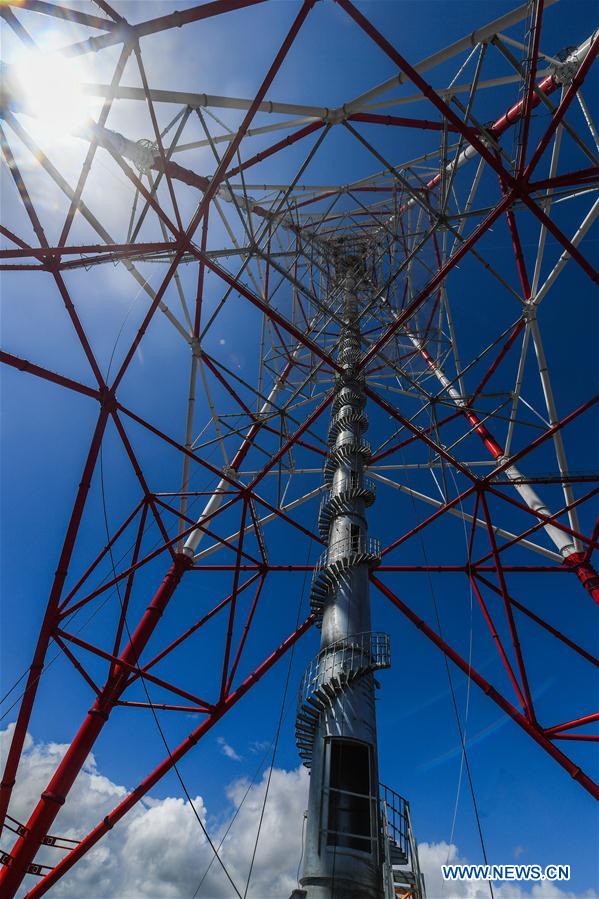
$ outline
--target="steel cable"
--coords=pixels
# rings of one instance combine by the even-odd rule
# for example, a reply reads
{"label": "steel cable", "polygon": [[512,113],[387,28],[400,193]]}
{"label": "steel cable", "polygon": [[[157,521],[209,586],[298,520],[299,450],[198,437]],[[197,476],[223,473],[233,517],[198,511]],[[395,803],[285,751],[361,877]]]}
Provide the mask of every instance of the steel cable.
{"label": "steel cable", "polygon": [[[249,888],[254,867],[255,859],[262,828],[270,787],[272,776],[284,715],[287,696],[295,651],[295,643],[291,648],[289,662],[281,702],[279,716],[276,728],[271,761],[256,837],[253,849],[251,862],[242,899],[246,899]],[[299,626],[305,591],[308,572],[305,572],[297,612],[295,628]],[[308,566],[311,552],[311,543],[308,548],[306,564]]]}

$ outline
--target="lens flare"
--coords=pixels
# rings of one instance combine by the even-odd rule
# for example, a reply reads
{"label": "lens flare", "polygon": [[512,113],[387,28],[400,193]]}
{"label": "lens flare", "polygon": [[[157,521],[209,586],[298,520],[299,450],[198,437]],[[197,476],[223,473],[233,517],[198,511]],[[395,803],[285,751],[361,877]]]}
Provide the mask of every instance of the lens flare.
{"label": "lens flare", "polygon": [[23,112],[37,120],[41,129],[46,137],[54,141],[63,139],[78,132],[89,118],[93,110],[93,99],[84,92],[81,67],[76,62],[65,57],[58,53],[44,53],[30,52],[16,62],[13,68],[13,84],[18,105]]}

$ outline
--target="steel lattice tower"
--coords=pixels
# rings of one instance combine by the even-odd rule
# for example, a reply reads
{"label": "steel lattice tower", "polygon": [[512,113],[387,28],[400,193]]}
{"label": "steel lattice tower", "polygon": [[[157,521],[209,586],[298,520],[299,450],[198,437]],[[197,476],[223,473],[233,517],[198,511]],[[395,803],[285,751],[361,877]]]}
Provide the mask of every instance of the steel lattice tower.
{"label": "steel lattice tower", "polygon": [[[2,71],[0,139],[6,192],[0,262],[9,327],[1,356],[7,393],[24,419],[36,384],[94,410],[89,438],[71,439],[82,452],[45,605],[14,609],[14,633],[36,626],[33,656],[5,714],[13,726],[0,784],[0,891],[10,899],[26,886],[29,899],[43,896],[121,821],[295,647],[309,641],[296,718],[296,742],[312,775],[299,897],[419,895],[423,889],[408,803],[379,781],[375,703],[379,668],[383,685],[400,676],[412,636],[440,654],[525,734],[587,793],[599,798],[590,752],[597,740],[589,674],[599,663],[589,641],[599,584],[592,557],[599,544],[592,508],[599,480],[589,446],[598,403],[587,377],[573,377],[591,342],[590,289],[599,282],[588,240],[598,213],[599,138],[589,97],[599,38],[592,23],[575,34],[562,4],[532,0],[415,61],[402,51],[402,37],[347,0],[285,4],[216,0],[131,23],[107,0],[70,7],[33,0],[9,0],[0,6],[5,47],[16,49]],[[157,710],[200,719],[81,840],[61,839],[61,815],[90,753],[112,737],[114,721]],[[254,32],[267,58],[250,97],[225,96],[219,85],[190,83],[173,64],[174,89],[161,83],[147,63],[167,31],[173,38],[173,59],[198,37],[213,43]],[[54,653],[79,689],[69,709],[70,746],[22,821],[13,808],[36,710],[66,701],[52,686]],[[50,57],[39,48],[48,20],[62,38],[60,64],[88,61],[79,92],[97,105],[55,145],[38,129],[44,114],[28,86],[27,66],[43,75]],[[325,78],[303,102],[278,94],[288,62],[310,69],[309,26],[337,38],[326,51],[351,83],[353,50],[332,16],[340,15],[372,56],[374,69],[361,93],[334,105]],[[35,487],[37,533],[54,540],[57,525],[41,479]],[[546,666],[567,671],[572,680],[557,698],[536,695]],[[546,45],[546,23],[552,15],[572,37],[569,47]],[[301,597],[300,578],[309,579],[310,610],[296,617],[284,596]],[[254,50],[229,46],[222,65],[233,72]],[[56,95],[44,94],[58,119],[67,104],[70,74]],[[31,545],[9,560],[21,574],[31,567]],[[41,296],[68,330],[59,342]],[[271,16],[280,16],[281,40],[272,47]],[[443,600],[425,606],[435,584]],[[106,490],[111,452],[118,457]],[[109,324],[117,342],[106,353]],[[498,668],[482,674],[491,654]]]}

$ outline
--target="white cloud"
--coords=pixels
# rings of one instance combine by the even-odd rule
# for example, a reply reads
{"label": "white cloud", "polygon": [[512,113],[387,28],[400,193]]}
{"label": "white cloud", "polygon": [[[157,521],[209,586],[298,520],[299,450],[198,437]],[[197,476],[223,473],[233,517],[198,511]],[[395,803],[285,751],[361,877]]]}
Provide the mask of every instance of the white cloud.
{"label": "white cloud", "polygon": [[[188,801],[174,797],[158,800],[146,797],[52,889],[52,896],[61,899],[191,899],[213,855]],[[301,849],[301,833],[303,814],[307,801],[308,777],[306,770],[301,766],[296,772],[274,769],[248,896],[257,899],[286,899],[297,884],[296,875]],[[52,833],[78,839],[89,830],[126,795],[127,790],[99,772],[92,754],[52,828]],[[250,792],[220,852],[222,858],[234,882],[243,894],[254,846],[266,785],[267,771]],[[67,747],[61,744],[36,742],[28,736],[10,811],[17,820],[24,822]],[[225,815],[220,807],[210,816],[201,796],[193,798],[193,805],[216,845],[220,842],[228,820],[246,792],[249,782],[241,777],[230,784],[225,793],[230,803]],[[214,860],[197,899],[232,899],[233,890],[218,862]],[[54,864],[60,856],[57,850],[43,849],[36,858],[40,863]],[[0,732],[0,757],[5,757],[13,726]],[[2,842],[4,850],[9,848],[5,832]]]}
{"label": "white cloud", "polygon": [[[55,899],[191,899],[213,856],[189,803],[178,796],[159,800],[146,797],[53,888],[51,895]],[[295,885],[300,854],[303,816],[307,801],[308,775],[305,767],[290,771],[273,770],[248,899],[287,899]],[[127,790],[102,774],[91,756],[52,828],[53,833],[72,838],[80,838],[123,798]],[[268,771],[249,793],[232,828],[219,852],[232,878],[243,894],[254,846],[267,782]],[[36,742],[28,736],[10,811],[12,815],[23,823],[67,747],[61,744]],[[420,861],[426,878],[428,899],[490,899],[487,884],[469,882],[442,884],[440,866],[448,861],[454,863],[467,862],[454,844],[440,843],[420,843]],[[225,789],[230,808],[208,811],[201,796],[192,799],[196,811],[217,846],[225,832],[227,821],[246,793],[249,781],[240,777]],[[516,883],[494,886],[495,899],[599,899],[593,890],[577,895],[565,888],[545,882],[528,888]],[[233,891],[217,861],[213,861],[197,899],[232,899]],[[44,849],[37,861],[53,865],[59,856],[57,850]],[[0,733],[0,757],[5,755],[13,725]],[[9,848],[4,834],[3,848]]]}
{"label": "white cloud", "polygon": [[272,743],[268,741],[252,741],[249,745],[249,749],[253,754],[262,753],[272,745]]}
{"label": "white cloud", "polygon": [[[441,866],[448,863],[452,864],[469,863],[468,859],[461,857],[457,846],[445,842],[433,843],[419,843],[419,859],[425,878],[428,899],[490,899],[490,890],[487,882],[468,881],[456,882],[442,882]],[[544,881],[540,883],[509,883],[493,884],[494,899],[599,899],[598,894],[593,890],[575,894],[567,889],[567,885]]]}
{"label": "white cloud", "polygon": [[241,761],[243,757],[239,755],[231,745],[227,743],[225,739],[222,736],[217,738],[217,742],[221,748],[222,753],[228,758],[235,761]]}

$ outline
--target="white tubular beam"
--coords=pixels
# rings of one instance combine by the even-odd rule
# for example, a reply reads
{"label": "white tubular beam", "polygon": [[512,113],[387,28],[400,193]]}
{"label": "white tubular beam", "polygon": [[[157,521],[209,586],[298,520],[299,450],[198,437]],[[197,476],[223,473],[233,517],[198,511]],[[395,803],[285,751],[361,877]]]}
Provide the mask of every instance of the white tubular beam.
{"label": "white tubular beam", "polygon": [[[540,229],[538,246],[530,291],[533,298],[538,290],[540,275],[542,267],[547,235],[547,230],[544,224],[540,224]],[[556,176],[562,139],[563,133],[563,126],[559,125],[554,136],[549,173],[550,179]],[[549,216],[552,202],[551,189],[548,187],[541,202],[542,208],[545,214]]]}
{"label": "white tubular beam", "polygon": [[[531,322],[532,337],[538,364],[540,378],[550,425],[553,426],[559,421],[542,339],[538,323],[535,317]],[[568,475],[568,464],[561,430],[557,430],[553,437],[553,441],[560,474],[564,477]],[[562,486],[565,501],[565,505],[571,505],[574,501],[574,495],[571,485],[565,480]],[[568,514],[569,525],[574,531],[580,531],[578,517],[576,508],[572,508]],[[580,551],[582,548],[579,541],[574,540],[576,551]]]}
{"label": "white tubular beam", "polygon": [[[405,333],[413,344],[425,358],[430,369],[435,375],[443,388],[456,406],[469,412],[472,417],[473,413],[469,408],[466,400],[452,384],[441,368],[428,353],[420,340],[406,329]],[[534,512],[546,516],[551,516],[550,511],[529,483],[519,483],[524,477],[515,465],[510,465],[504,472],[525,504]],[[544,524],[543,528],[564,559],[576,552],[576,547],[572,537],[551,524]],[[501,464],[504,460],[503,456],[499,456],[496,461]]]}
{"label": "white tubular beam", "polygon": [[[509,466],[505,471],[506,476],[512,481],[517,492],[528,507],[534,512],[546,516],[550,516],[551,512],[531,486],[530,484],[517,483],[523,476],[516,466]],[[550,524],[544,524],[543,528],[564,559],[576,552],[575,540],[571,536]]]}
{"label": "white tubular beam", "polygon": [[[382,483],[436,508],[440,508],[445,504],[441,501],[406,486],[398,483],[369,469],[368,474]],[[530,550],[555,561],[561,561],[562,557],[558,553],[527,540],[521,540],[520,544]],[[446,511],[452,515],[487,530],[487,524],[485,520],[478,518],[453,506]],[[492,529],[495,535],[509,539],[514,539],[518,536],[493,524]]]}
{"label": "white tubular beam", "polygon": [[530,323],[526,321],[523,337],[517,372],[514,387],[506,439],[504,448],[507,455],[509,455],[511,450],[511,445],[517,409],[520,401],[520,396],[523,382],[529,343],[530,341]]}
{"label": "white tubular beam", "polygon": [[[208,501],[197,521],[197,525],[201,526],[207,518],[217,511],[221,504],[225,492],[230,485],[225,479],[221,479],[215,489],[215,491]],[[196,550],[204,534],[199,527],[191,532],[186,540],[182,550],[185,555],[193,558]]]}
{"label": "white tubular beam", "polygon": [[[195,388],[198,358],[193,352],[191,361],[186,420],[185,447],[189,449],[191,445],[195,402]],[[187,497],[186,492],[188,488],[190,461],[189,455],[185,454],[183,459],[181,489],[182,493],[180,507],[179,535],[185,530],[184,519],[187,509]],[[179,541],[179,551],[182,547],[182,540]]]}
{"label": "white tubular beam", "polygon": [[[228,97],[198,93],[172,91],[151,89],[148,94],[152,102],[169,103],[196,108],[224,108],[240,110],[248,110],[254,101],[250,99]],[[319,119],[326,118],[330,111],[327,107],[263,101],[258,108],[258,112],[274,113],[297,116],[306,116]],[[104,97],[113,96],[117,99],[129,99],[147,102],[146,91],[142,88],[120,86],[113,90],[109,85],[97,84],[87,84],[83,86],[85,92],[92,96]]]}
{"label": "white tubular beam", "polygon": [[[281,507],[281,511],[286,512],[290,511],[307,501],[317,496],[324,488],[320,486],[297,499],[292,501]],[[222,544],[217,543],[208,547],[197,554],[194,559],[196,563],[204,559],[218,550],[222,548]],[[276,518],[277,514],[273,512],[257,520],[260,527],[268,523]],[[233,542],[239,539],[241,535],[241,531],[237,531],[226,538],[229,542]],[[253,522],[245,527],[243,533],[246,534],[254,530]],[[207,514],[206,509],[204,514]]]}
{"label": "white tubular beam", "polygon": [[[570,256],[568,251],[564,250],[555,266],[541,287],[532,298],[532,302],[537,306],[548,292],[554,283]],[[572,244],[577,247],[592,225],[599,213],[599,197],[594,203],[592,207],[571,239]]]}
{"label": "white tubular beam", "polygon": [[[302,117],[302,118],[278,122],[265,126],[246,130],[245,138],[258,136],[281,130],[296,128],[303,126],[317,120],[315,117]],[[229,133],[212,136],[211,140],[205,139],[179,145],[174,149],[173,154],[185,152],[195,149],[199,149],[208,146],[225,142],[230,142],[236,138],[236,131],[232,131]]]}
{"label": "white tubular beam", "polygon": [[[529,12],[529,3],[524,4],[475,31],[423,60],[414,67],[417,72],[421,74],[465,51],[479,43],[489,39],[499,32],[509,28],[526,18]],[[348,113],[357,111],[370,101],[408,80],[404,72],[400,72],[378,86],[363,94],[343,106],[343,112]],[[545,9],[557,1],[558,0],[546,0]]]}
{"label": "white tubular beam", "polygon": [[[589,50],[593,39],[593,34],[575,50],[567,59],[563,64],[564,68],[569,67],[576,69],[582,64]],[[478,157],[478,152],[470,143],[458,156],[449,162],[445,168],[445,173],[450,173],[453,168],[459,169],[472,158]],[[509,124],[506,116],[502,116],[494,125],[488,129],[491,134],[494,130],[497,137]],[[439,174],[426,186],[430,188],[436,186],[441,180],[441,175]],[[411,206],[415,203],[414,199],[408,200],[403,208],[405,209]],[[550,88],[545,88],[546,92]],[[502,123],[499,128],[498,123]],[[541,85],[545,80],[544,78]]]}
{"label": "white tubular beam", "polygon": [[[528,53],[529,49],[526,44],[522,42],[503,34],[498,33],[497,35],[503,43],[506,43]],[[560,65],[561,61],[544,53],[539,50],[538,55],[541,58],[554,65]]]}
{"label": "white tubular beam", "polygon": [[[236,472],[234,468],[230,468],[228,472],[229,476],[228,480],[224,478],[220,480],[213,494],[208,501],[202,513],[196,523],[201,526],[208,516],[216,512],[222,503],[223,497],[230,486],[230,478],[236,479]],[[202,540],[203,532],[199,526],[198,529],[192,531],[187,538],[183,547],[183,552],[188,556],[193,557],[197,548]],[[263,404],[258,414],[258,419],[268,413],[282,384],[282,380],[278,379],[267,398]],[[250,431],[256,428],[256,424],[251,426]],[[294,355],[298,352],[299,347],[295,350]],[[253,523],[249,528],[253,527]]]}
{"label": "white tubular beam", "polygon": [[583,97],[581,91],[577,91],[577,99],[587,123],[587,125],[592,136],[597,150],[599,153],[599,135],[595,126],[589,110]]}

